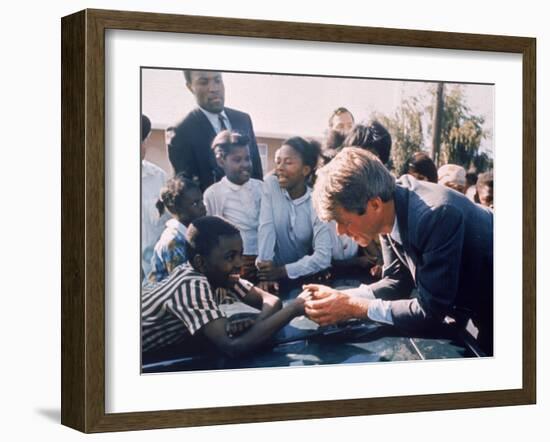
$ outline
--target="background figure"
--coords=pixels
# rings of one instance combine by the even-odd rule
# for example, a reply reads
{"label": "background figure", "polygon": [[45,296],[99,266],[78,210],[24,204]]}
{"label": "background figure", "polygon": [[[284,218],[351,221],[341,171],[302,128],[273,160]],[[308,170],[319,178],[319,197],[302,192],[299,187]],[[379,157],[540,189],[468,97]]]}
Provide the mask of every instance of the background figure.
{"label": "background figure", "polygon": [[141,168],[141,246],[142,268],[142,281],[148,275],[151,270],[151,261],[154,246],[163,230],[164,224],[169,218],[169,215],[159,216],[156,206],[160,191],[166,180],[166,174],[162,169],[149,161],[145,160],[146,148],[146,143],[151,131],[151,122],[147,116],[141,115],[141,142],[140,146]]}
{"label": "background figure", "polygon": [[480,204],[487,207],[494,209],[493,196],[493,172],[486,172],[479,175],[476,185],[476,193],[475,200]]}
{"label": "background figure", "polygon": [[[366,125],[355,125],[344,141],[343,146],[348,147],[352,146],[364,149],[374,154],[387,167],[389,162],[392,142],[391,135],[383,125],[374,119]],[[367,261],[373,264],[371,271],[372,276],[376,278],[380,277],[382,273],[382,262],[383,260],[380,240],[376,235],[370,244],[360,248],[360,255],[366,256]]]}
{"label": "background figure", "polygon": [[219,132],[212,144],[212,148],[219,166],[223,169],[225,176],[206,190],[204,197],[208,215],[214,215],[222,217],[232,223],[239,229],[243,242],[243,264],[240,276],[252,282],[256,282],[256,260],[258,253],[258,233],[262,187],[262,181],[251,178],[252,167],[249,146],[249,138],[236,132],[226,131]]}
{"label": "background figure", "polygon": [[151,260],[151,271],[148,277],[148,282],[159,282],[166,278],[175,268],[188,260],[185,243],[185,237],[188,225],[197,218],[205,216],[206,212],[201,191],[196,183],[179,175],[168,181],[160,193],[160,197],[156,204],[159,214],[163,215],[166,209],[173,217],[166,222],[166,227],[155,246],[153,256]]}
{"label": "background figure", "polygon": [[320,166],[328,163],[341,149],[345,139],[345,134],[337,130],[330,130],[327,135],[322,146],[321,155],[321,162]]}
{"label": "background figure", "polygon": [[466,172],[464,168],[458,165],[452,164],[442,165],[438,170],[438,183],[445,186],[464,194],[466,189]]}
{"label": "background figure", "polygon": [[331,240],[328,225],[320,221],[313,208],[311,198],[310,178],[315,172],[320,156],[320,145],[314,141],[308,142],[299,136],[285,140],[275,156],[276,167],[275,173],[264,180],[261,204],[259,232],[258,275],[261,281],[273,283],[279,281],[289,279],[297,282],[298,278],[315,275],[329,268],[331,260]]}
{"label": "background figure", "polygon": [[329,118],[328,125],[329,131],[336,131],[340,132],[344,136],[348,134],[351,130],[354,124],[354,118],[352,114],[349,110],[344,107],[339,107],[333,112]]}
{"label": "background figure", "polygon": [[434,183],[438,183],[438,172],[435,164],[426,152],[415,152],[408,160],[405,164],[404,171],[403,169],[402,174],[408,174],[413,176],[419,180],[426,181]]}
{"label": "background figure", "polygon": [[391,136],[387,129],[382,124],[375,120],[365,125],[356,125],[347,136],[343,144],[344,147],[360,147],[369,151],[376,155],[384,165],[388,164],[390,157],[390,153],[392,142]]}
{"label": "background figure", "polygon": [[478,177],[477,172],[476,174],[475,170],[470,169],[470,170],[471,171],[466,173],[466,188],[465,195],[471,200],[475,202],[476,189],[476,185]]}
{"label": "background figure", "polygon": [[217,164],[211,149],[211,144],[216,134],[224,130],[232,130],[248,137],[252,167],[252,178],[263,179],[262,165],[250,116],[245,113],[225,107],[225,90],[221,72],[205,71],[194,71],[186,70],[184,73],[187,87],[195,97],[198,107],[189,113],[175,128],[168,149],[169,158],[176,174],[183,173],[189,178],[198,180],[203,193],[211,184],[220,180],[223,176],[223,171]]}

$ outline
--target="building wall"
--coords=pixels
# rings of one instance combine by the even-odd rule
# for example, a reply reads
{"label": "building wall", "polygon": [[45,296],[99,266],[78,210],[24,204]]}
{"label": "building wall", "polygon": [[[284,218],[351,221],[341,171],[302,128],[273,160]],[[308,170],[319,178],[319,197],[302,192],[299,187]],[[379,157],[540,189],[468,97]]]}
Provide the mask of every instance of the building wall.
{"label": "building wall", "polygon": [[[149,161],[159,166],[170,176],[173,174],[172,168],[168,158],[168,154],[165,131],[164,129],[153,129],[150,136],[146,142],[146,153],[145,158]],[[270,137],[257,136],[257,141],[260,151],[262,151],[261,145],[267,146],[267,157],[262,159],[264,174],[266,174],[274,168],[274,158],[276,150],[279,148],[286,137],[285,136],[277,137],[270,136]]]}

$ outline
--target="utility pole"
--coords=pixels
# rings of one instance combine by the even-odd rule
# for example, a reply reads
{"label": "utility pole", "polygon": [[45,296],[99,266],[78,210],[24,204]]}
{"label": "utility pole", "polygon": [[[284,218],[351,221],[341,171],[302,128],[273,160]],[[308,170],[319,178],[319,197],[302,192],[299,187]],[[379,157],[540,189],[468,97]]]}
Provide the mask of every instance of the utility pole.
{"label": "utility pole", "polygon": [[441,138],[441,123],[443,112],[443,90],[444,84],[441,82],[437,84],[433,117],[433,123],[432,146],[432,150],[431,155],[433,160],[437,167],[439,167],[440,146]]}

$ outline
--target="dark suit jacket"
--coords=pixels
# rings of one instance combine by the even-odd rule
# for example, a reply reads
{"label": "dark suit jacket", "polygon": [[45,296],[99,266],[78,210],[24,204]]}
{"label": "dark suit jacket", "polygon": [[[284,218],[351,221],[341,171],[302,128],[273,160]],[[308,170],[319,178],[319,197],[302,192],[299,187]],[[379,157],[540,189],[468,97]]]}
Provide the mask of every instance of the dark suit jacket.
{"label": "dark suit jacket", "polygon": [[[483,324],[492,328],[493,266],[493,212],[472,202],[462,194],[443,186],[416,180],[407,174],[399,180],[394,195],[395,208],[402,248],[387,235],[382,235],[382,245],[384,260],[384,272],[382,280],[372,285],[375,297],[393,301],[391,307],[394,324],[399,327],[411,330],[420,330],[433,325],[434,321],[440,323],[447,314],[455,317],[464,314]],[[408,298],[414,286],[418,290],[415,298]]]}
{"label": "dark suit jacket", "polygon": [[[211,149],[211,144],[216,134],[208,119],[198,107],[189,113],[177,126],[173,137],[168,147],[168,156],[176,174],[183,173],[189,177],[197,177],[200,182],[200,187],[203,192],[212,184],[220,180],[224,175],[223,171],[217,166],[214,155]],[[224,108],[233,130],[249,137],[250,141],[249,145],[252,164],[253,165],[252,178],[263,179],[262,167],[252,123],[249,114],[228,108]]]}

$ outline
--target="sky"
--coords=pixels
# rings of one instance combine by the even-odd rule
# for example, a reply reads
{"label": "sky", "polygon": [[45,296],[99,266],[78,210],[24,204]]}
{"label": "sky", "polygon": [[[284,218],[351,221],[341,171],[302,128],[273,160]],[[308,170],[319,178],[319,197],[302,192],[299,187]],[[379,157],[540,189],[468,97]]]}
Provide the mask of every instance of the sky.
{"label": "sky", "polygon": [[[427,88],[434,83],[414,81],[371,79],[337,78],[272,74],[223,73],[226,95],[225,105],[246,112],[251,116],[256,134],[276,134],[283,137],[297,135],[308,137],[322,137],[327,126],[329,117],[334,109],[343,106],[351,111],[357,122],[367,120],[373,112],[391,115],[397,110],[403,97],[414,96],[428,100]],[[142,69],[142,112],[150,118],[154,128],[165,128],[175,124],[196,106],[194,98],[186,88],[183,73],[179,70],[155,69]],[[490,85],[464,84],[466,102],[473,112],[484,117],[489,136],[482,141],[482,150],[493,151],[492,133],[494,113],[494,87]],[[425,137],[424,143],[428,145],[431,138]]]}

